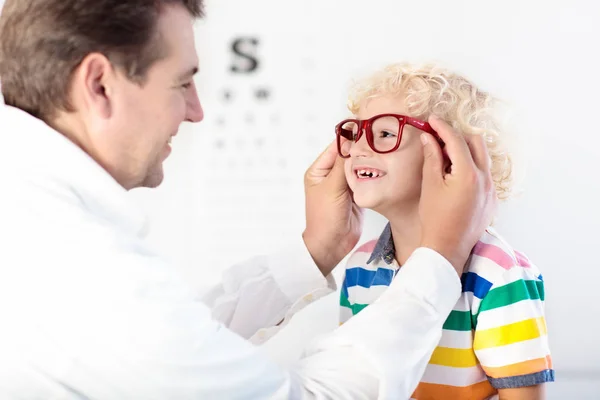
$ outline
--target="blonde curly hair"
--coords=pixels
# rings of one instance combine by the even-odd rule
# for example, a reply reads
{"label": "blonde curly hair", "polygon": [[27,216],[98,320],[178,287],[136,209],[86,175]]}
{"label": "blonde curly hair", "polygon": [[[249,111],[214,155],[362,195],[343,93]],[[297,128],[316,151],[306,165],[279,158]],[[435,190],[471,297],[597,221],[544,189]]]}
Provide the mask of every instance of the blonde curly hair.
{"label": "blonde curly hair", "polygon": [[497,195],[500,200],[508,198],[512,190],[513,164],[510,156],[501,142],[501,132],[494,108],[498,101],[488,93],[478,88],[469,80],[457,74],[432,64],[418,66],[407,63],[395,63],[387,66],[381,70],[355,83],[350,91],[348,107],[353,114],[357,113],[362,103],[371,98],[382,96],[403,96],[410,116],[426,120],[431,113],[440,117],[460,132],[467,134],[476,134],[483,135],[491,158],[491,172]]}

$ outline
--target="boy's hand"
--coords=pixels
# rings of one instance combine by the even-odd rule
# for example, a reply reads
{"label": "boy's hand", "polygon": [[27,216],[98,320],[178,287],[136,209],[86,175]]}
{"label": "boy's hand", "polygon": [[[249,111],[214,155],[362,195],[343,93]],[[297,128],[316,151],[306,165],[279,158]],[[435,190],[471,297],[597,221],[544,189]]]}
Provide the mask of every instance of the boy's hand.
{"label": "boy's hand", "polygon": [[324,276],[329,275],[335,266],[352,250],[359,240],[362,230],[362,211],[354,202],[344,174],[344,159],[338,157],[336,144],[334,141],[316,160],[306,172],[304,178],[306,205],[306,228],[303,234],[304,241],[312,257]]}
{"label": "boy's hand", "polygon": [[483,137],[479,135],[465,137],[439,118],[433,116],[428,119],[432,127],[446,144],[445,148],[452,165],[449,172],[445,171],[441,148],[431,135],[423,133],[425,160],[423,170],[423,183],[419,209],[422,226],[421,246],[433,249],[449,260],[460,275],[472,249],[491,221],[497,202],[496,194],[490,171],[490,160]]}

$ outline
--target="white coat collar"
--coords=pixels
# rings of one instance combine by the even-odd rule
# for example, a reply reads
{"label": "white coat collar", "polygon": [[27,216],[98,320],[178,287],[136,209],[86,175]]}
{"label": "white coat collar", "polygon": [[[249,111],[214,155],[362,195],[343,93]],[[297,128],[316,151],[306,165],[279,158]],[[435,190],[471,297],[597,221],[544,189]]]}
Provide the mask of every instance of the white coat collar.
{"label": "white coat collar", "polygon": [[0,158],[4,173],[9,173],[19,179],[29,179],[34,183],[57,188],[59,192],[67,193],[71,201],[76,201],[94,215],[137,236],[146,236],[148,228],[147,218],[125,189],[105,170],[84,151],[64,136],[42,121],[19,109],[0,103],[0,133],[5,150]]}

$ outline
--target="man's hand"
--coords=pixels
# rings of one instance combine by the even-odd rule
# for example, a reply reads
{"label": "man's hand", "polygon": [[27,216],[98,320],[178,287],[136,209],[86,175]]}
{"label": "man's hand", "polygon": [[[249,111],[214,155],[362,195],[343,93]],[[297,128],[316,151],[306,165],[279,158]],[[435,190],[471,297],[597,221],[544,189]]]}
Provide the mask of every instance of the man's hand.
{"label": "man's hand", "polygon": [[429,120],[432,127],[445,143],[445,149],[452,164],[450,170],[446,171],[441,148],[430,134],[422,134],[425,159],[423,170],[423,183],[419,209],[422,226],[421,246],[433,249],[450,261],[460,276],[472,249],[491,221],[497,202],[497,198],[490,171],[490,160],[483,137],[479,135],[463,136],[439,118],[432,116]]}
{"label": "man's hand", "polygon": [[362,230],[362,211],[354,202],[344,174],[344,159],[338,157],[336,144],[334,141],[317,159],[306,172],[304,180],[306,203],[306,228],[303,234],[304,241],[312,257],[324,276],[329,275],[335,266],[352,250],[359,240]]}

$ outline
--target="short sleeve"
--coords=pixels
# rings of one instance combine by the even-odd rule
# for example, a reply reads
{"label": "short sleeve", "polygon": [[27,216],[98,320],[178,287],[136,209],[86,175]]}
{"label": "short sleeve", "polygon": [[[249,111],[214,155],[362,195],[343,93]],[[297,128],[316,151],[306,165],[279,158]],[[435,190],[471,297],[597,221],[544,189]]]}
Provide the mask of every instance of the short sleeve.
{"label": "short sleeve", "polygon": [[497,389],[525,387],[554,381],[554,374],[548,340],[548,336],[545,318],[545,294],[543,278],[536,268],[528,263],[523,266],[516,266],[509,269],[496,281],[480,304],[478,311],[474,316],[475,330],[473,347],[476,355],[491,384]]}

